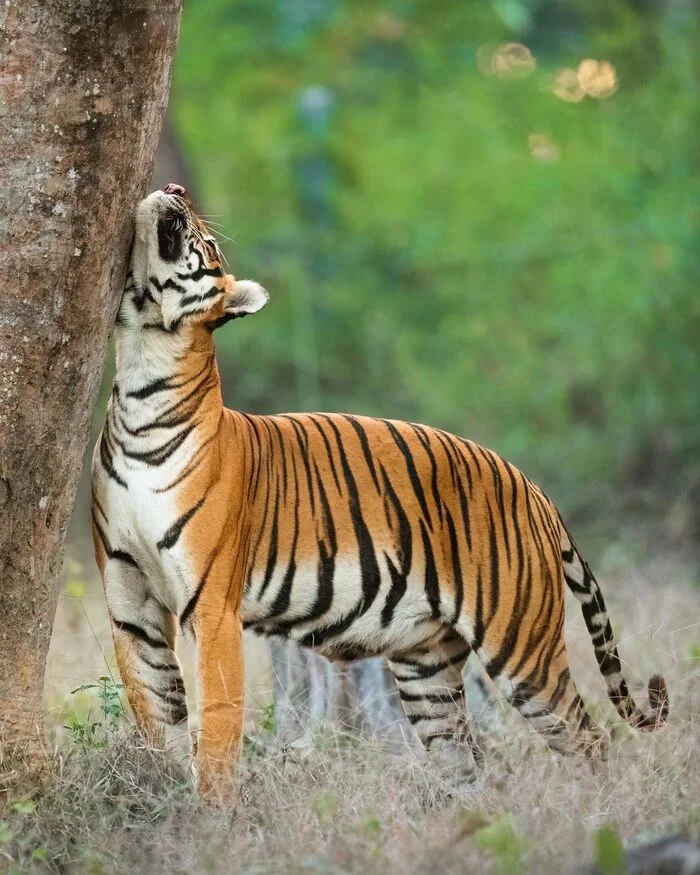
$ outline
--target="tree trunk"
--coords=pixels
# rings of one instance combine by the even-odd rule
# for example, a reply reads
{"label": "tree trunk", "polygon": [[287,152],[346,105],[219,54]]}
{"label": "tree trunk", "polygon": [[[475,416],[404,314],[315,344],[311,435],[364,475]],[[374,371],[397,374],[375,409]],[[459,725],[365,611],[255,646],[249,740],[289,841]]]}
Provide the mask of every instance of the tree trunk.
{"label": "tree trunk", "polygon": [[15,0],[0,5],[0,287],[3,293],[0,308],[0,761],[17,751],[38,767],[42,748],[39,716],[44,669],[54,616],[65,532],[87,443],[90,416],[100,382],[106,345],[122,290],[134,208],[149,178],[166,104],[182,0],[79,0]]}

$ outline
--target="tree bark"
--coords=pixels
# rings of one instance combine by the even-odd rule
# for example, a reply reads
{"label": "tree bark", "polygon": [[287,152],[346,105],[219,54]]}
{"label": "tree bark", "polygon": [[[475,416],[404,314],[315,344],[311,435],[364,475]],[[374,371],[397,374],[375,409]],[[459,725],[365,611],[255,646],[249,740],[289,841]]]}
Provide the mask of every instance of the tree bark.
{"label": "tree bark", "polygon": [[41,752],[40,707],[44,670],[56,605],[64,537],[87,444],[90,416],[99,386],[107,341],[123,286],[134,208],[149,178],[166,104],[182,0],[23,0],[0,5],[0,380],[0,763],[16,751],[38,766]]}

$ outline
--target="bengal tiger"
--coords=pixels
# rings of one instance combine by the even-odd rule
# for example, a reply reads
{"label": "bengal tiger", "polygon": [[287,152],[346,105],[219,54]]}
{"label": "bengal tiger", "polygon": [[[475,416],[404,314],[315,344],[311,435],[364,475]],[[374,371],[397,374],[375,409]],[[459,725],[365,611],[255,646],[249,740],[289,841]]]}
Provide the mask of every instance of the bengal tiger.
{"label": "bengal tiger", "polygon": [[609,696],[621,717],[638,729],[653,730],[668,720],[668,688],[659,675],[648,682],[651,713],[642,712],[629,693],[602,592],[551,500],[519,470],[488,449],[441,430],[414,423],[339,414],[250,415],[223,407],[212,332],[225,323],[260,311],[269,299],[261,285],[226,274],[218,243],[195,213],[185,189],[171,183],[138,204],[130,266],[115,328],[116,375],[92,467],[92,516],[95,551],[106,594],[118,665],[138,727],[153,743],[163,743],[166,730],[186,729],[188,716],[184,685],[174,646],[178,629],[196,640],[199,722],[195,758],[199,790],[204,796],[230,797],[242,733],[244,671],[242,637],[244,626],[267,635],[287,636],[333,659],[349,660],[380,654],[388,659],[408,719],[439,766],[471,779],[477,761],[465,706],[462,671],[469,654],[474,650],[491,678],[507,682],[510,703],[560,752],[602,752],[606,736],[588,715],[571,676],[564,637],[564,580],[579,601]]}

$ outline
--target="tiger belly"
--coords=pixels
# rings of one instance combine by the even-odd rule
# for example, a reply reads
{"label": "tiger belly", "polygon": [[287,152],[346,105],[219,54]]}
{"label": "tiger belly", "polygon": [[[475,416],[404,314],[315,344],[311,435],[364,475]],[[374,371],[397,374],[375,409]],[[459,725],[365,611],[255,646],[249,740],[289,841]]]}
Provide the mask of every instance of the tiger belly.
{"label": "tiger belly", "polygon": [[263,569],[258,569],[252,573],[242,605],[242,619],[245,627],[263,635],[282,635],[313,649],[331,659],[350,659],[406,652],[432,641],[444,634],[445,622],[441,616],[437,616],[427,597],[422,576],[408,577],[401,598],[397,600],[389,574],[380,574],[379,587],[371,594],[364,594],[361,569],[355,557],[337,561],[332,581],[321,580],[316,565],[301,566],[290,576],[283,570],[267,581]]}

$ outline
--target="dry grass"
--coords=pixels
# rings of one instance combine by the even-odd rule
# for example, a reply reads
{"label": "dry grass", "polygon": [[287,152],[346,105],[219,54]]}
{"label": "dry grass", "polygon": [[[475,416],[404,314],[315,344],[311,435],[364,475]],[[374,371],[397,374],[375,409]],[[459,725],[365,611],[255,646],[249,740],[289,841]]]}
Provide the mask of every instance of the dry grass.
{"label": "dry grass", "polygon": [[[567,872],[594,858],[594,834],[602,825],[613,825],[626,843],[683,830],[697,836],[700,831],[700,589],[682,581],[672,582],[677,569],[664,562],[640,574],[609,575],[603,580],[632,686],[639,690],[645,677],[657,668],[666,674],[671,692],[671,722],[664,731],[644,736],[614,724],[610,761],[593,773],[585,763],[549,754],[515,714],[503,711],[499,728],[481,732],[487,767],[471,798],[458,800],[448,797],[423,762],[408,748],[389,752],[373,742],[331,733],[318,737],[313,748],[284,750],[263,735],[250,747],[242,766],[243,793],[235,812],[224,814],[201,808],[175,768],[162,755],[144,748],[124,729],[107,748],[83,751],[63,740],[54,776],[40,795],[28,800],[28,790],[14,790],[0,816],[0,871],[172,873],[302,873]],[[612,720],[580,617],[575,607],[569,611],[569,639],[574,675],[596,718]],[[495,839],[482,825],[495,822]]]}

